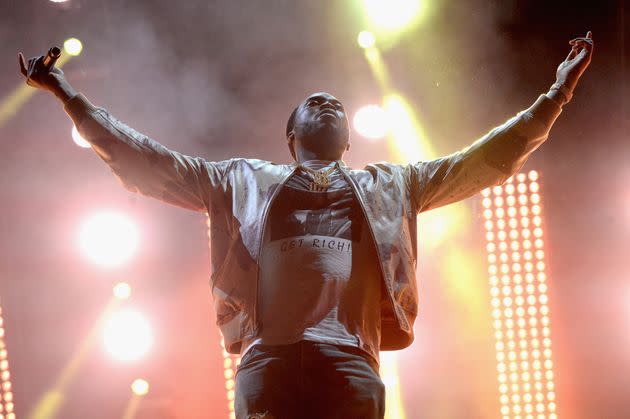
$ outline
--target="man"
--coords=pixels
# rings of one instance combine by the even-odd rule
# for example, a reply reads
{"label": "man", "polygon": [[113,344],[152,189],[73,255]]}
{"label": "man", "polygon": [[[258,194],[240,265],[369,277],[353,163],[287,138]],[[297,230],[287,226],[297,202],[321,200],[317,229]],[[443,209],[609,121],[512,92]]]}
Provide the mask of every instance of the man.
{"label": "man", "polygon": [[416,261],[416,215],[420,212],[464,199],[484,188],[504,182],[522,166],[530,153],[542,143],[591,59],[593,44],[591,33],[571,41],[572,50],[556,71],[556,83],[530,107],[458,153],[432,161],[401,165],[377,163],[360,170],[350,170],[341,159],[349,147],[349,126],[343,105],[329,93],[315,93],[306,98],[291,114],[285,132],[294,164],[280,165],[260,160],[240,159],[212,162],[171,151],[113,118],[106,110],[92,106],[84,96],[75,92],[58,68],[46,69],[41,56],[27,61],[19,54],[20,68],[29,85],[51,91],[60,99],[80,132],[128,189],[180,206],[210,214],[211,223],[212,290],[217,319],[229,352],[243,355],[237,376],[236,414],[238,418],[382,418],[384,414],[384,387],[378,373],[378,351],[403,349],[413,342],[413,324],[417,314]]}

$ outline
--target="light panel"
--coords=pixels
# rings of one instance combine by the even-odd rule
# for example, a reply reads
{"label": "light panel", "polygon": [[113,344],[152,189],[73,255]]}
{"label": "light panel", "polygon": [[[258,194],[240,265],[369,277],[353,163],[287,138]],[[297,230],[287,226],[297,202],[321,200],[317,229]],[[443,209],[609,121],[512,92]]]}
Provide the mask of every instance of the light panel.
{"label": "light panel", "polygon": [[2,314],[2,309],[0,306],[0,397],[0,416],[4,419],[15,419],[13,395],[11,379],[11,375],[9,369],[8,352],[5,341],[5,335],[4,320]]}
{"label": "light panel", "polygon": [[225,348],[224,338],[221,336],[220,344],[221,344],[223,359],[223,367],[225,382],[226,393],[228,405],[229,419],[235,419],[235,413],[234,406],[236,381],[235,383],[236,370],[240,362],[240,356],[228,353]]}
{"label": "light panel", "polygon": [[482,190],[482,199],[493,323],[495,336],[500,411],[502,419],[517,418],[540,418],[557,419],[557,403],[554,383],[548,290],[548,278],[546,273],[544,237],[539,177],[538,171],[520,173],[509,179],[504,185]]}

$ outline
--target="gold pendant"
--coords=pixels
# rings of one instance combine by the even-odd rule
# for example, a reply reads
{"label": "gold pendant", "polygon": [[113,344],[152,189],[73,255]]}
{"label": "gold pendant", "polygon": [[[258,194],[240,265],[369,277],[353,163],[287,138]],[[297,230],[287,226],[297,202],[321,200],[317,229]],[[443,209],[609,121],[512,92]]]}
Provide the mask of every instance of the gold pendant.
{"label": "gold pendant", "polygon": [[313,175],[313,180],[310,185],[310,191],[326,191],[330,185],[330,181],[326,173],[316,172],[311,174]]}

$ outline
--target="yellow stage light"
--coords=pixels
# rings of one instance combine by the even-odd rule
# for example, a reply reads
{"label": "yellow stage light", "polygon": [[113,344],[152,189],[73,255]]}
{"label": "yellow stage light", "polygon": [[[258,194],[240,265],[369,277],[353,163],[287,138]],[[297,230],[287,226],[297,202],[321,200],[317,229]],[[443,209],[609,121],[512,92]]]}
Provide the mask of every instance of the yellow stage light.
{"label": "yellow stage light", "polygon": [[401,30],[416,22],[420,18],[423,7],[423,2],[419,0],[363,0],[365,11],[370,23],[378,29],[388,31],[394,31]]}
{"label": "yellow stage light", "polygon": [[376,40],[376,39],[373,33],[369,31],[362,31],[358,34],[357,41],[360,47],[366,49],[372,48],[375,46]]}
{"label": "yellow stage light", "polygon": [[353,121],[355,129],[363,136],[370,139],[376,139],[384,137],[388,131],[387,113],[378,105],[368,105],[359,109],[355,114]]}
{"label": "yellow stage light", "polygon": [[123,361],[131,361],[139,359],[148,352],[153,343],[153,337],[150,325],[143,315],[136,311],[128,310],[124,310],[113,314],[108,320],[104,329],[104,343],[106,348],[110,355],[116,359]]}
{"label": "yellow stage light", "polygon": [[138,396],[143,396],[149,393],[149,383],[145,380],[140,378],[135,380],[132,382],[131,387],[133,393]]}
{"label": "yellow stage light", "polygon": [[82,51],[83,47],[81,41],[76,38],[68,38],[64,43],[64,49],[66,53],[72,56],[78,56]]}
{"label": "yellow stage light", "polygon": [[131,220],[127,217],[121,214],[113,212],[100,212],[89,217],[82,223],[79,235],[79,245],[83,253],[91,260],[98,265],[106,267],[115,267],[120,265],[129,260],[135,252],[139,241],[137,229]]}

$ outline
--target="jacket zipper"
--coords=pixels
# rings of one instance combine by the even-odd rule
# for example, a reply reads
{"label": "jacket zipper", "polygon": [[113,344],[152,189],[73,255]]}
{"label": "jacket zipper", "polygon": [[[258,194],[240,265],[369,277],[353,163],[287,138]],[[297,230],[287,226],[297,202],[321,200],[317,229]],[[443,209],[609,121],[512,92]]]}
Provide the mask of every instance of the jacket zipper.
{"label": "jacket zipper", "polygon": [[392,308],[393,313],[396,318],[399,327],[401,327],[401,323],[396,308],[390,284],[385,275],[382,263],[382,257],[373,231],[372,226],[363,202],[357,188],[352,179],[339,164],[338,167],[348,183],[349,183],[358,201],[364,215],[367,224],[377,256],[382,279],[385,282]]}
{"label": "jacket zipper", "polygon": [[258,288],[259,288],[261,256],[264,236],[266,229],[266,224],[269,212],[272,204],[278,194],[290,177],[294,174],[297,169],[297,165],[281,182],[273,193],[263,210],[262,226],[259,237],[259,247],[257,257],[257,273],[255,286],[253,318],[255,330],[254,331],[257,335],[259,326],[258,323],[258,314],[257,310],[258,300]]}

